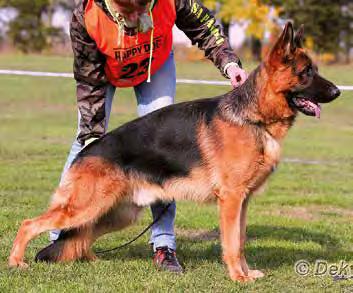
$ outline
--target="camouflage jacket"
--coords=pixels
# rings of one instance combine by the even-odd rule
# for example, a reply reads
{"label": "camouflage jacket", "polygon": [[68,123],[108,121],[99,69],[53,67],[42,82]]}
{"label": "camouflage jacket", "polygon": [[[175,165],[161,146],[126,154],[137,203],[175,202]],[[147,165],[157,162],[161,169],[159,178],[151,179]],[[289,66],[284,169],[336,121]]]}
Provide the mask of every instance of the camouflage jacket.
{"label": "camouflage jacket", "polygon": [[[85,27],[84,15],[84,11],[87,1],[83,0],[74,10],[70,28],[70,32],[74,57],[74,76],[76,80],[77,88],[77,101],[78,107],[81,117],[79,126],[78,141],[83,145],[85,140],[95,137],[99,137],[104,134],[105,118],[105,113],[104,100],[106,88],[109,82],[106,77],[104,68],[105,64],[105,56],[98,50],[94,41],[88,34]],[[208,9],[204,7],[200,0],[175,0],[176,8],[176,26],[183,31],[194,44],[204,51],[206,57],[213,62],[225,77],[228,77],[224,72],[225,65],[231,62],[236,62],[241,66],[240,60],[233,52],[229,44],[228,40],[223,33],[220,25],[216,23],[213,16]],[[98,5],[113,19],[106,7],[103,0],[95,0]]]}

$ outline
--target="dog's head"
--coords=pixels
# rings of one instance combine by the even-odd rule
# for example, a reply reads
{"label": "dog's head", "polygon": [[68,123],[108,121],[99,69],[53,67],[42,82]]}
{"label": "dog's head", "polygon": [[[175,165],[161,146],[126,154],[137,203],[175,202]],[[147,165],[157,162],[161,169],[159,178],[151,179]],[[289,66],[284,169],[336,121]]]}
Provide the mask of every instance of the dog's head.
{"label": "dog's head", "polygon": [[295,112],[298,110],[306,115],[319,117],[321,110],[320,103],[329,103],[340,95],[339,89],[331,82],[325,79],[319,75],[317,66],[312,61],[303,48],[303,35],[304,31],[303,26],[294,34],[292,23],[288,22],[265,62],[266,68],[272,89],[275,94],[283,93],[289,108]]}

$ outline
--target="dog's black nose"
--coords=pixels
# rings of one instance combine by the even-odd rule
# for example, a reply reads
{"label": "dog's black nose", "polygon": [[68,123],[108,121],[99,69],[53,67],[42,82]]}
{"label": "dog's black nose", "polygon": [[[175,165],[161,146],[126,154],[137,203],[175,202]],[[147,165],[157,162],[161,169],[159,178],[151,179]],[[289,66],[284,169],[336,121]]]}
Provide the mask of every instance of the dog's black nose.
{"label": "dog's black nose", "polygon": [[331,90],[331,95],[333,99],[337,98],[341,93],[339,89],[336,87],[332,89]]}

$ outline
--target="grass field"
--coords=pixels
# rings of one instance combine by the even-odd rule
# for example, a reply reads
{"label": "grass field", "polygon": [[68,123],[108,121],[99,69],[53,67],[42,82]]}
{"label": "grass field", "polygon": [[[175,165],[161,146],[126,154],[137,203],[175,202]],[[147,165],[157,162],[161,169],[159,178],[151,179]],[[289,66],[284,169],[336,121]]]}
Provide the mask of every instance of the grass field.
{"label": "grass field", "polygon": [[[250,208],[246,253],[250,266],[263,270],[267,277],[252,283],[243,285],[230,281],[221,259],[217,209],[215,205],[203,205],[187,202],[178,204],[176,224],[178,244],[178,255],[187,272],[180,276],[157,272],[151,261],[151,253],[146,235],[127,248],[104,256],[99,261],[92,263],[72,263],[56,265],[37,264],[32,261],[36,251],[48,243],[47,235],[43,235],[30,244],[26,257],[31,266],[25,271],[7,269],[7,258],[16,232],[22,220],[39,214],[46,208],[51,194],[57,185],[62,168],[75,133],[76,118],[74,81],[69,79],[9,76],[0,76],[0,292],[48,292],[57,290],[61,292],[129,292],[133,291],[160,292],[323,292],[353,292],[353,280],[335,281],[329,276],[315,277],[311,275],[303,277],[296,274],[293,267],[296,261],[306,259],[312,268],[317,258],[337,265],[341,260],[353,264],[353,92],[344,92],[341,98],[329,105],[324,106],[321,120],[300,116],[295,126],[290,132],[284,148],[283,158],[312,161],[308,163],[284,161],[270,180],[265,193],[253,199]],[[0,69],[20,69],[65,72],[71,72],[71,59],[59,57],[0,55]],[[131,89],[118,90],[113,109],[110,127],[115,127],[135,117],[135,100]],[[109,248],[133,237],[151,221],[150,212],[146,211],[141,219],[135,226],[121,232],[109,235],[99,240],[94,246],[98,249]],[[209,63],[203,62],[191,64],[181,62],[177,65],[178,77],[221,79],[220,75]],[[177,100],[181,101],[221,94],[227,91],[228,87],[179,85],[177,91]],[[321,67],[322,74],[340,85],[353,85],[353,68],[347,66]]]}

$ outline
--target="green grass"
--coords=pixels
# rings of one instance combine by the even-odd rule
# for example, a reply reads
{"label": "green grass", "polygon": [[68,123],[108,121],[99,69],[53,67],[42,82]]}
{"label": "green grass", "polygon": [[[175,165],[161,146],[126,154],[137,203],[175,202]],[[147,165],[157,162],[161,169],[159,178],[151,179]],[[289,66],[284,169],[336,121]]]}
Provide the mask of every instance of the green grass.
{"label": "green grass", "polygon": [[[266,273],[266,277],[253,283],[243,285],[230,281],[221,259],[217,209],[215,205],[201,205],[190,202],[178,203],[176,224],[178,243],[178,256],[186,268],[185,275],[178,276],[157,272],[151,262],[151,253],[146,235],[130,246],[115,253],[105,255],[96,263],[76,263],[53,265],[37,264],[32,261],[37,250],[47,244],[47,235],[43,235],[30,244],[26,256],[32,266],[26,271],[8,270],[7,258],[20,222],[25,218],[36,216],[47,207],[51,192],[55,189],[70,145],[75,133],[76,118],[74,81],[69,79],[9,76],[0,76],[0,278],[0,292],[88,292],[168,291],[173,292],[259,292],[335,292],[353,289],[351,281],[334,281],[329,277],[301,277],[295,274],[293,267],[296,260],[305,259],[313,266],[316,259],[323,259],[335,264],[342,260],[353,263],[353,119],[353,92],[344,92],[341,98],[329,105],[324,106],[321,120],[300,116],[295,126],[290,132],[284,148],[284,158],[320,161],[324,164],[282,163],[269,182],[266,192],[252,200],[250,206],[248,232],[249,239],[246,252],[250,266],[261,269]],[[0,68],[70,72],[72,60],[68,58],[45,56],[0,55]],[[135,117],[135,99],[131,89],[119,89],[116,95],[110,126],[115,127]],[[133,237],[150,222],[150,212],[146,211],[143,217],[136,225],[121,232],[105,236],[94,245],[98,249],[110,248]],[[219,73],[209,63],[203,62],[193,64],[178,62],[177,67],[179,77],[221,79]],[[177,101],[222,94],[230,88],[213,86],[177,85]],[[324,75],[338,84],[353,84],[353,68],[348,66],[320,67]]]}

